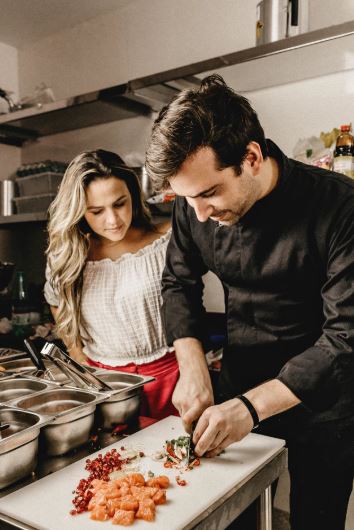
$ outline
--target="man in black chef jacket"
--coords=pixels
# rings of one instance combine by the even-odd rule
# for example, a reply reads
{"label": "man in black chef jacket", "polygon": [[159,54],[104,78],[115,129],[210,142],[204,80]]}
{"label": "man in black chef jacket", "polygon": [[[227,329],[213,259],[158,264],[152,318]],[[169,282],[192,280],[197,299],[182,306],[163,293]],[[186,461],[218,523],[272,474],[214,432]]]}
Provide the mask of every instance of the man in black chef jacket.
{"label": "man in black chef jacket", "polygon": [[[180,378],[174,394],[174,402],[187,429],[199,418],[194,435],[197,454],[216,455],[233,442],[240,440],[260,423],[257,432],[286,438],[289,451],[289,469],[291,480],[291,523],[294,530],[344,530],[347,506],[353,483],[354,453],[354,353],[354,181],[346,177],[288,159],[272,141],[266,140],[257,116],[247,100],[227,87],[221,77],[214,75],[204,79],[199,90],[185,90],[161,111],[154,125],[147,153],[146,169],[158,189],[171,187],[177,196],[173,216],[173,232],[167,253],[163,282],[163,311],[168,343],[174,345],[180,367]],[[220,278],[224,289],[227,321],[227,339],[220,378],[221,404],[214,405],[213,392],[202,346],[203,330],[202,277],[210,269]]]}

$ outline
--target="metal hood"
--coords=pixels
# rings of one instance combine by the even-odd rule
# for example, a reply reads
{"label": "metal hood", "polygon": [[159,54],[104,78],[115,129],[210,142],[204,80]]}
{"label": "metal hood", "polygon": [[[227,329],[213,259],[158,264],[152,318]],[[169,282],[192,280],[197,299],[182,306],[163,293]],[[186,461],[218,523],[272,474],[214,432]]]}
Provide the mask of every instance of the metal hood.
{"label": "metal hood", "polygon": [[[247,62],[275,57],[282,53],[296,50],[343,37],[349,38],[354,32],[354,20],[324,28],[266,44],[250,48],[136,79],[120,85],[32,108],[25,109],[0,116],[0,142],[20,146],[24,141],[38,137],[143,115],[149,115],[153,112],[157,111],[182,89],[199,86],[200,80],[196,75],[220,70],[222,75]],[[317,71],[308,58],[305,62],[312,64],[310,76],[323,75],[326,70]],[[308,73],[300,71],[299,79],[309,77]],[[278,64],[273,73],[280,69]],[[263,70],[258,68],[262,75]],[[334,47],[333,54],[337,51]],[[279,80],[280,84],[285,80]]]}
{"label": "metal hood", "polygon": [[[62,100],[12,112],[0,116],[0,143],[20,146],[27,140],[58,133],[139,116],[149,115],[153,111],[157,111],[182,89],[188,86],[188,82],[181,83],[177,81],[156,86],[149,86],[134,90],[130,83],[115,86]],[[199,84],[197,79],[194,84]]]}

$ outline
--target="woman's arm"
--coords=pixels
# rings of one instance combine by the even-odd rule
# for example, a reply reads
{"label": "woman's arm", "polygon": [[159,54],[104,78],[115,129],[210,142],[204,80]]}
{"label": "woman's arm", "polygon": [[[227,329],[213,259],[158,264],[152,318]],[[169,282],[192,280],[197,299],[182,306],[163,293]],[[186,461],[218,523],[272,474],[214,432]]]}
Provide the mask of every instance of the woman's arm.
{"label": "woman's arm", "polygon": [[[83,352],[82,348],[82,344],[80,342],[80,344],[76,346],[69,349],[68,350],[69,355],[75,360],[81,364],[88,365],[87,358],[87,357]],[[50,306],[50,309],[54,319],[56,322],[56,317],[58,310],[58,308],[54,306]]]}

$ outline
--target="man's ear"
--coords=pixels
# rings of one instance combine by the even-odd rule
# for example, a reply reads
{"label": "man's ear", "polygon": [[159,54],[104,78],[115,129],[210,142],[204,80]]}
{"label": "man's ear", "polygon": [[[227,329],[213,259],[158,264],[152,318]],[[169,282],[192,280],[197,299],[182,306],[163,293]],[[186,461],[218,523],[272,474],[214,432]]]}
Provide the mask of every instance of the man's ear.
{"label": "man's ear", "polygon": [[256,142],[250,142],[247,146],[247,154],[245,158],[248,162],[250,166],[255,174],[258,173],[263,162],[263,157],[261,149],[258,143]]}

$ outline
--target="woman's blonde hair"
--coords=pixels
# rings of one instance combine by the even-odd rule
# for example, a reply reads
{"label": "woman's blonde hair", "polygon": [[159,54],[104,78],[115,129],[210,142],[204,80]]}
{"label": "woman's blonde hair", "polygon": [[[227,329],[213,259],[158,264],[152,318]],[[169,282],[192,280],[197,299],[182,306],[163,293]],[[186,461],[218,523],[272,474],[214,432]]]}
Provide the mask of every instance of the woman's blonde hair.
{"label": "woman's blonde hair", "polygon": [[86,189],[91,182],[97,179],[115,177],[125,182],[132,199],[132,226],[139,227],[149,230],[154,230],[148,209],[144,204],[139,180],[133,170],[127,167],[124,162],[117,154],[100,149],[100,150],[84,152],[75,157],[69,165],[65,173],[57,194],[49,209],[47,261],[47,273],[51,285],[58,298],[59,303],[56,315],[56,332],[69,348],[78,345],[82,339],[91,340],[82,320],[81,307],[83,273],[89,249],[91,230],[84,217],[86,210]]}

